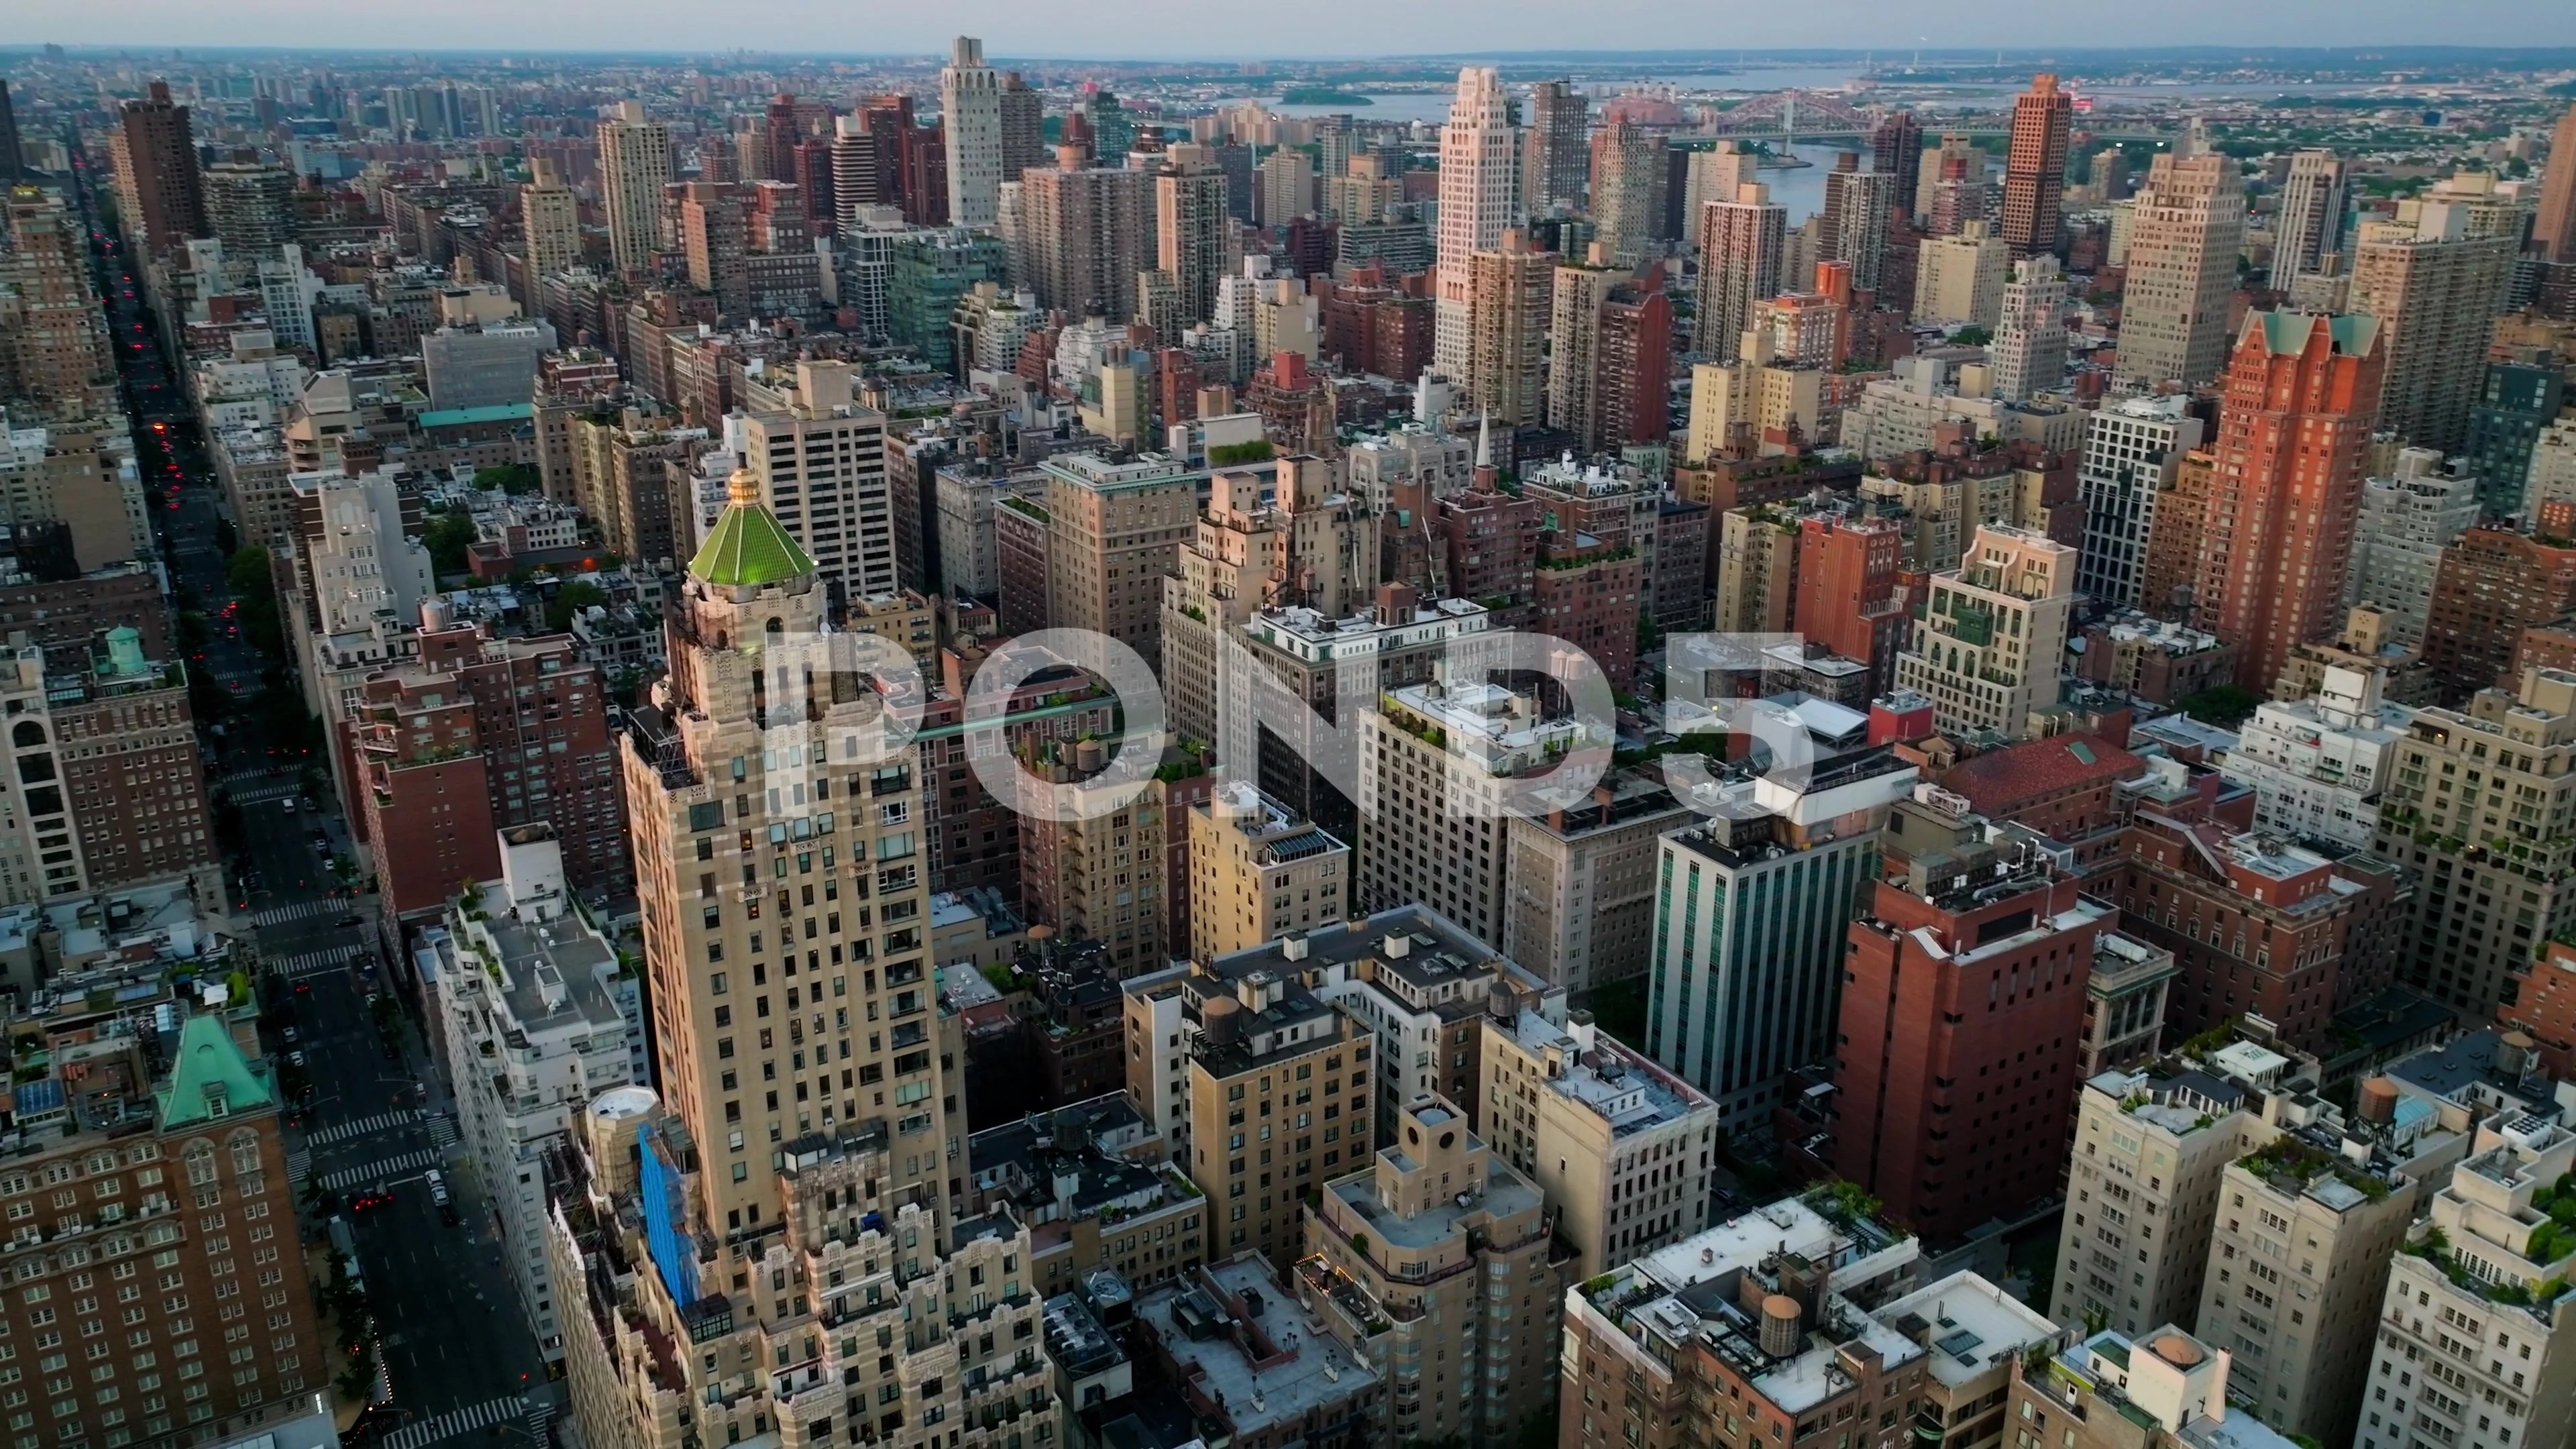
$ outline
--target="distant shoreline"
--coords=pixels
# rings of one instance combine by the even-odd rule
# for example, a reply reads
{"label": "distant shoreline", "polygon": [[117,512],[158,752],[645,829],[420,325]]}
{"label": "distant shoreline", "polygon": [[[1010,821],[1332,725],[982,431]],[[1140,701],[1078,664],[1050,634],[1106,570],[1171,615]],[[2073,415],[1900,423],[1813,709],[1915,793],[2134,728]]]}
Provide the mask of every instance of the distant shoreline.
{"label": "distant shoreline", "polygon": [[1358,107],[1372,106],[1375,101],[1368,95],[1325,87],[1290,87],[1282,92],[1277,104],[1288,105],[1338,105]]}

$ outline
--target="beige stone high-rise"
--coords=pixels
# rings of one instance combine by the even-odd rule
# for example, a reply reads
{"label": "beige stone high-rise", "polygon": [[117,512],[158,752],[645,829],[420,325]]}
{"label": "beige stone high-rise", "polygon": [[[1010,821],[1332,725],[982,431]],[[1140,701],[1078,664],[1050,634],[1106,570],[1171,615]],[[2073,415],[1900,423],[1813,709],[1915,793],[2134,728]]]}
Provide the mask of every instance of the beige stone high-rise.
{"label": "beige stone high-rise", "polygon": [[1435,241],[1435,366],[1453,379],[1469,375],[1471,257],[1502,244],[1504,231],[1519,211],[1517,167],[1519,144],[1498,70],[1488,66],[1462,67],[1440,146],[1438,220]]}
{"label": "beige stone high-rise", "polygon": [[[1023,240],[1027,275],[1013,278],[1034,291],[1041,306],[1056,309],[1077,320],[1093,312],[1116,323],[1136,313],[1138,272],[1157,263],[1158,245],[1153,232],[1158,178],[1142,171],[1088,166],[1077,146],[1061,146],[1054,168],[1031,168],[1021,175],[1017,229]],[[1204,278],[1212,306],[1215,276]]]}
{"label": "beige stone high-rise", "polygon": [[761,502],[759,480],[738,470],[728,507],[691,564],[667,623],[671,673],[622,739],[626,799],[643,914],[661,1093],[697,1147],[695,1213],[709,1235],[725,1234],[726,1276],[770,1273],[761,1245],[786,1208],[779,1171],[791,1145],[883,1130],[883,1159],[867,1184],[871,1210],[943,1205],[950,1158],[962,1141],[961,1087],[943,1071],[934,983],[924,947],[929,885],[916,782],[906,751],[880,763],[858,757],[856,739],[882,709],[874,696],[797,699],[803,678],[844,679],[798,654],[823,623],[824,591],[813,562]]}
{"label": "beige stone high-rise", "polygon": [[[521,187],[524,240],[532,289],[534,280],[570,269],[582,259],[577,197],[558,177],[551,159],[540,157],[530,161],[531,181]],[[532,316],[541,312],[541,307],[531,305],[527,309]]]}
{"label": "beige stone high-rise", "polygon": [[2159,153],[2133,202],[2125,297],[2114,377],[2117,381],[2152,386],[2173,380],[2195,386],[2215,378],[2227,364],[2231,302],[2245,225],[2245,202],[2234,158],[2212,153],[2191,154]]}
{"label": "beige stone high-rise", "polygon": [[647,120],[641,102],[620,102],[615,115],[597,127],[602,201],[614,265],[622,274],[648,271],[662,243],[661,220],[664,187],[675,178],[671,131],[666,124]]}
{"label": "beige stone high-rise", "polygon": [[2011,249],[1985,220],[1964,222],[1958,234],[1925,239],[1918,245],[1913,316],[1916,321],[1966,322],[1992,330],[2000,322],[2011,263]]}
{"label": "beige stone high-rise", "polygon": [[1162,585],[1195,521],[1198,471],[1163,454],[1147,453],[1122,462],[1089,452],[1063,455],[1045,462],[1048,531],[1048,620],[1054,628],[1088,630],[1113,637],[1149,661],[1160,657]]}
{"label": "beige stone high-rise", "polygon": [[2056,704],[2074,598],[2078,550],[2026,529],[1981,524],[1956,570],[1938,573],[1931,580],[1928,610],[1915,625],[1912,643],[1897,657],[1896,684],[1930,698],[1941,729],[1986,729],[2017,737],[2027,731],[2034,707]]}
{"label": "beige stone high-rise", "polygon": [[2377,317],[2385,330],[2385,367],[2377,426],[2409,444],[2454,454],[2466,443],[2469,413],[2482,395],[2488,334],[2503,307],[2519,236],[2519,214],[2496,203],[2485,177],[2453,177],[2421,197],[2401,203],[2394,220],[2363,223],[2354,253],[2349,310]]}
{"label": "beige stone high-rise", "polygon": [[1182,738],[1206,742],[1219,740],[1216,700],[1220,634],[1237,636],[1259,610],[1293,605],[1311,607],[1327,619],[1340,619],[1359,606],[1366,589],[1358,520],[1329,460],[1300,456],[1257,467],[1214,470],[1208,504],[1177,551],[1178,569],[1162,578],[1161,663],[1168,719]]}
{"label": "beige stone high-rise", "polygon": [[1752,324],[1755,304],[1780,293],[1786,242],[1785,208],[1769,201],[1767,186],[1745,182],[1730,197],[1705,201],[1696,224],[1701,262],[1696,306],[1695,343],[1703,358],[1732,362],[1740,355],[1741,336]]}
{"label": "beige stone high-rise", "polygon": [[1555,254],[1538,249],[1527,234],[1516,229],[1504,232],[1494,249],[1477,251],[1468,258],[1467,339],[1464,368],[1456,374],[1468,399],[1493,423],[1507,429],[1535,423],[1541,419],[1541,345],[1549,325]]}
{"label": "beige stone high-rise", "polygon": [[1349,906],[1351,852],[1348,845],[1245,784],[1220,787],[1209,801],[1190,807],[1188,887],[1191,899],[1189,959],[1205,962],[1342,921]]}
{"label": "beige stone high-rise", "polygon": [[1227,232],[1232,222],[1227,210],[1227,182],[1207,147],[1187,143],[1170,147],[1165,164],[1154,173],[1153,230],[1155,268],[1169,275],[1177,292],[1180,312],[1190,322],[1206,321],[1214,315],[1218,284],[1226,270]]}
{"label": "beige stone high-rise", "polygon": [[1661,251],[1659,239],[1669,179],[1668,149],[1660,133],[1651,133],[1623,119],[1596,132],[1591,139],[1591,190],[1596,242],[1605,249],[1611,262],[1632,265]]}
{"label": "beige stone high-rise", "polygon": [[940,72],[941,129],[947,164],[948,222],[952,226],[989,227],[997,220],[1000,185],[1007,180],[1001,75],[985,63],[982,40],[961,36],[953,40],[951,62]]}

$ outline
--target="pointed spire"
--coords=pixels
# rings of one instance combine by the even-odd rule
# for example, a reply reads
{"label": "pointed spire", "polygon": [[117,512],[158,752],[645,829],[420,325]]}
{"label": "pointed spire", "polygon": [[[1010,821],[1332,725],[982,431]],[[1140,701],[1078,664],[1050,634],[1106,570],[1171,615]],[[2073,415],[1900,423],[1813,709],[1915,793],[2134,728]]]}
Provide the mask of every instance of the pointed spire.
{"label": "pointed spire", "polygon": [[1491,466],[1492,461],[1491,453],[1490,414],[1487,409],[1480,409],[1479,432],[1478,446],[1475,458],[1475,466],[1480,468]]}

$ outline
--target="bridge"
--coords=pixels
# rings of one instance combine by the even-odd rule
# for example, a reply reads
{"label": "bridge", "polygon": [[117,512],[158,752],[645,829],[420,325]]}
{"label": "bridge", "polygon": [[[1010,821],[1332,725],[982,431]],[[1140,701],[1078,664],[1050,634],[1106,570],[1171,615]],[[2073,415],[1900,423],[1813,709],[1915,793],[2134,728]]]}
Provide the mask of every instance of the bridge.
{"label": "bridge", "polygon": [[[1717,115],[1710,133],[1723,138],[1776,140],[1789,145],[1801,140],[1846,140],[1868,138],[1884,117],[1855,107],[1831,93],[1795,89],[1763,94]],[[2006,136],[2011,132],[2007,120],[1978,124],[1924,124],[1926,141],[1936,141],[1939,135]],[[2094,141],[2169,140],[2178,132],[2137,126],[2117,131],[2076,126],[2075,130]]]}

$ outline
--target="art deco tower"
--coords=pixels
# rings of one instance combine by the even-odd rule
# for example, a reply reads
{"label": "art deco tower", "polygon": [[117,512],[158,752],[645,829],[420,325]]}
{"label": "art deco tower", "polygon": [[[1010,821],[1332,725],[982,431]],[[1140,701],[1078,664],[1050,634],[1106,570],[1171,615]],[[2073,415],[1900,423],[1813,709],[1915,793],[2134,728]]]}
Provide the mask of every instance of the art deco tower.
{"label": "art deco tower", "polygon": [[1494,250],[1516,210],[1515,162],[1517,146],[1499,73],[1492,67],[1463,67],[1442,137],[1439,173],[1435,364],[1447,376],[1460,379],[1468,372],[1470,344],[1470,259],[1476,252]]}
{"label": "art deco tower", "polygon": [[765,505],[753,473],[734,473],[729,505],[693,561],[666,622],[670,677],[631,719],[623,758],[663,1097],[695,1142],[701,1220],[748,1254],[783,1212],[780,1166],[804,1148],[881,1152],[865,1208],[892,1218],[904,1204],[942,1205],[958,1091],[944,1061],[924,940],[928,881],[908,750],[874,761],[865,745],[884,704],[861,677],[811,655],[826,603],[815,564]]}

